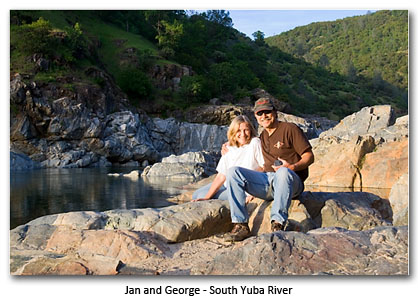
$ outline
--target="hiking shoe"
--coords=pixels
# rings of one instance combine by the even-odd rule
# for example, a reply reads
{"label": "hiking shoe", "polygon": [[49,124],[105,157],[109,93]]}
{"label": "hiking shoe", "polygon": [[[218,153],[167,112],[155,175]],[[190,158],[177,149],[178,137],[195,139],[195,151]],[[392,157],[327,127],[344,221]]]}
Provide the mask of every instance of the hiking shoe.
{"label": "hiking shoe", "polygon": [[224,240],[229,242],[240,241],[241,241],[251,236],[250,230],[248,224],[246,223],[236,223],[231,231],[224,236]]}
{"label": "hiking shoe", "polygon": [[271,231],[273,232],[280,231],[284,230],[284,225],[281,224],[274,220],[271,223]]}

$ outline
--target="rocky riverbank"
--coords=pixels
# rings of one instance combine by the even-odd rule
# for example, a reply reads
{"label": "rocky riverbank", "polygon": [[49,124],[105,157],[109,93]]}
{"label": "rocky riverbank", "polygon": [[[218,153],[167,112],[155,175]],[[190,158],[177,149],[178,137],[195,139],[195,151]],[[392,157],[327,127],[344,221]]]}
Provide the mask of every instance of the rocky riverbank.
{"label": "rocky riverbank", "polygon": [[157,274],[276,275],[314,275],[318,274],[347,275],[408,275],[408,226],[393,226],[391,222],[391,208],[388,201],[368,193],[326,193],[304,192],[299,199],[292,202],[287,230],[271,233],[268,229],[269,203],[258,199],[248,206],[251,212],[250,224],[254,235],[241,243],[227,243],[222,240],[222,234],[230,229],[229,207],[227,201],[214,200],[206,202],[188,203],[157,209],[117,210],[102,212],[75,212],[45,216],[13,229],[10,233],[10,273],[17,275],[74,275]]}
{"label": "rocky riverbank", "polygon": [[[178,205],[155,209],[114,210],[103,212],[72,212],[41,217],[10,231],[10,272],[15,275],[78,275],[153,274],[280,275],[405,275],[409,273],[408,252],[409,125],[407,116],[396,119],[390,106],[373,106],[347,117],[330,130],[322,129],[315,121],[284,114],[279,119],[296,122],[310,138],[316,161],[311,167],[307,185],[354,189],[365,192],[337,192],[331,193],[307,191],[292,202],[287,230],[273,233],[269,231],[269,203],[258,199],[247,206],[251,213],[250,224],[253,236],[240,243],[225,243],[221,236],[231,228],[228,202],[217,200],[189,203],[192,190],[203,183],[193,183],[186,194],[172,198]],[[20,76],[15,76],[12,82],[11,98],[14,103],[21,105],[26,109],[11,120],[11,170],[43,167],[70,168],[130,164],[145,168],[140,177],[158,178],[161,182],[180,177],[194,181],[213,174],[222,143],[226,141],[226,126],[181,122],[175,119],[150,118],[143,112],[130,110],[123,101],[110,108],[105,96],[98,93],[96,101],[89,103],[79,97],[63,96],[44,88],[42,94],[35,84],[26,85]],[[388,197],[367,193],[367,188],[385,188],[391,192]],[[109,86],[109,96],[119,100],[118,92]],[[217,107],[222,112],[237,114],[225,107]],[[207,107],[210,112],[219,112],[211,107]],[[60,95],[51,102],[47,99]]]}

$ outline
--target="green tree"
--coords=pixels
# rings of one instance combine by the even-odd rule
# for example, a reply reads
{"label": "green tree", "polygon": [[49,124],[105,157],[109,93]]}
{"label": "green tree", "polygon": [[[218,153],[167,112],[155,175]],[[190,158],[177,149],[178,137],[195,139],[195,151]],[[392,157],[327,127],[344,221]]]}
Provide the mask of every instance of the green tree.
{"label": "green tree", "polygon": [[73,54],[76,58],[80,58],[81,57],[86,53],[87,49],[88,43],[82,31],[81,26],[79,23],[75,23],[74,27],[68,27],[66,31],[67,33],[66,41]]}
{"label": "green tree", "polygon": [[217,64],[213,64],[210,69],[209,76],[211,80],[214,85],[214,89],[215,95],[220,95],[224,94],[228,92],[233,93],[237,87],[236,75],[233,66],[230,62],[224,62]]}
{"label": "green tree", "polygon": [[168,47],[174,49],[178,46],[178,41],[179,43],[180,39],[184,32],[183,29],[183,25],[180,21],[176,20],[175,19],[173,23],[169,23],[168,21],[162,20],[161,23],[162,27],[159,34],[155,37],[158,41],[158,43],[161,48],[166,47]]}
{"label": "green tree", "polygon": [[229,11],[221,10],[208,10],[205,15],[210,22],[213,22],[222,26],[228,27],[232,27],[233,25],[232,19],[230,16],[230,15]]}
{"label": "green tree", "polygon": [[255,32],[251,35],[254,37],[254,42],[259,46],[264,46],[265,44],[265,39],[264,41],[265,34],[259,30]]}

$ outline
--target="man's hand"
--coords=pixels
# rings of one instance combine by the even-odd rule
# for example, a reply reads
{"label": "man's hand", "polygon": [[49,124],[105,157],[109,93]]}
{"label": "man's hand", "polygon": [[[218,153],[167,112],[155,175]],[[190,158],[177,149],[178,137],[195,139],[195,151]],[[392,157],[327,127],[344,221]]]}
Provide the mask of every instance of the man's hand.
{"label": "man's hand", "polygon": [[281,167],[285,167],[289,169],[294,171],[298,171],[302,170],[306,168],[314,162],[314,156],[312,152],[313,151],[307,151],[301,155],[301,159],[296,163],[291,164],[284,160],[279,158],[283,163],[281,166],[274,166],[273,164],[272,168],[276,171]]}
{"label": "man's hand", "polygon": [[282,165],[278,166],[272,165],[272,168],[274,169],[275,173],[279,168],[284,167],[288,167],[289,165],[289,164],[286,160],[279,158],[278,159],[282,161]]}
{"label": "man's hand", "polygon": [[254,198],[254,196],[248,195],[246,198],[246,204],[247,204],[253,200]]}

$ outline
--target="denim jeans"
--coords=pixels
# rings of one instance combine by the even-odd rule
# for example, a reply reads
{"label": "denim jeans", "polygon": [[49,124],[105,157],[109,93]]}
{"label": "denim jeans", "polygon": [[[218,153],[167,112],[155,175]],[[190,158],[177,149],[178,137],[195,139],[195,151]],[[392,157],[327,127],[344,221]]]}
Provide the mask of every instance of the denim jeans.
{"label": "denim jeans", "polygon": [[[192,199],[204,198],[208,191],[209,191],[211,184],[212,183],[209,184],[204,186],[195,191],[192,196]],[[211,199],[215,199],[228,200],[228,196],[227,194],[225,185],[222,185],[216,193],[211,198]]]}
{"label": "denim jeans", "polygon": [[227,177],[227,191],[231,212],[231,219],[233,223],[247,223],[249,218],[246,206],[246,191],[251,195],[268,201],[273,200],[270,216],[271,220],[284,224],[288,218],[288,211],[292,198],[297,196],[303,192],[304,188],[303,182],[295,172],[287,168],[283,167],[274,172],[263,173],[239,167],[233,167],[228,170]]}

